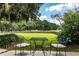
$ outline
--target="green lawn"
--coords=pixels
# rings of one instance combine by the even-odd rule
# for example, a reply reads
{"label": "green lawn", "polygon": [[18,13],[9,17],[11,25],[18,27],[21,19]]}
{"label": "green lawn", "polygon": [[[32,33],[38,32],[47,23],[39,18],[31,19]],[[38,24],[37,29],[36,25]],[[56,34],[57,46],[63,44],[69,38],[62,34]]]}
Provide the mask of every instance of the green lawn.
{"label": "green lawn", "polygon": [[[56,34],[48,33],[14,33],[18,36],[21,37],[25,40],[29,40],[33,37],[44,37],[49,38],[47,39],[49,40],[44,43],[47,44],[51,42],[52,40],[52,43],[56,43],[57,41],[57,35]],[[40,43],[39,41],[38,44]]]}

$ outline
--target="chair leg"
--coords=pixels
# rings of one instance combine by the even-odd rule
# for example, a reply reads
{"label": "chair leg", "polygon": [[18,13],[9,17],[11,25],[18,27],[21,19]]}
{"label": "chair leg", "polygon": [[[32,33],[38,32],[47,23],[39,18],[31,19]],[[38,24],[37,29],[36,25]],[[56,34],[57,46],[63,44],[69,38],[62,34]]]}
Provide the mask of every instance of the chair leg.
{"label": "chair leg", "polygon": [[22,49],[22,56],[24,53],[24,46]]}
{"label": "chair leg", "polygon": [[30,56],[31,54],[31,40],[30,42]]}
{"label": "chair leg", "polygon": [[56,48],[56,57],[58,54],[58,48]]}
{"label": "chair leg", "polygon": [[65,50],[65,57],[66,55],[66,48],[64,48]]}
{"label": "chair leg", "polygon": [[56,55],[61,56],[61,49],[59,47],[57,52],[59,53]]}
{"label": "chair leg", "polygon": [[16,55],[16,46],[15,48],[15,57]]}
{"label": "chair leg", "polygon": [[50,56],[51,54],[51,49],[52,49],[50,45]]}

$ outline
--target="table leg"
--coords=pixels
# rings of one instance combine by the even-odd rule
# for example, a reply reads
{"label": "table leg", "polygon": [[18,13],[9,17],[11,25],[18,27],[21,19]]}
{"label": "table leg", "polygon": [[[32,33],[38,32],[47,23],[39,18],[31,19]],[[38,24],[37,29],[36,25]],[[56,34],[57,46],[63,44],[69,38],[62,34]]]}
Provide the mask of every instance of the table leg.
{"label": "table leg", "polygon": [[34,56],[37,48],[35,44],[35,46],[33,50],[33,56]]}
{"label": "table leg", "polygon": [[[42,40],[41,47],[41,49],[45,57],[44,45],[44,41],[46,40]],[[35,47],[33,51],[33,57],[35,54],[35,52],[37,48],[35,39],[34,41]]]}
{"label": "table leg", "polygon": [[45,41],[43,39],[42,43],[41,48],[43,52],[43,53],[45,57],[45,52],[43,46],[44,48],[44,43]]}
{"label": "table leg", "polygon": [[35,55],[36,47],[36,41],[34,40],[35,47],[33,51],[33,57]]}

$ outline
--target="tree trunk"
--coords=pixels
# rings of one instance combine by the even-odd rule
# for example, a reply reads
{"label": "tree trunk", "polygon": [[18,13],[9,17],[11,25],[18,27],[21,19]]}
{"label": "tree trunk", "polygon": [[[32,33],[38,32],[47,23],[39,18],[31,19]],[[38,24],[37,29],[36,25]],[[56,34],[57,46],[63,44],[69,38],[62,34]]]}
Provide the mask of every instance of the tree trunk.
{"label": "tree trunk", "polygon": [[5,3],[5,13],[7,14],[8,18],[9,22],[10,20],[10,7],[9,3]]}

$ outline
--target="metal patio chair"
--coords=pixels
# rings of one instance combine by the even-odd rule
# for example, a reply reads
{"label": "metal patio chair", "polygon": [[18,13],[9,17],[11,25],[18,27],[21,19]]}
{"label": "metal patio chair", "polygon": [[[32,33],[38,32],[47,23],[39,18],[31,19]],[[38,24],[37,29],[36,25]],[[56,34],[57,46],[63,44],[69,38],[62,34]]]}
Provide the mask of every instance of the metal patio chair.
{"label": "metal patio chair", "polygon": [[[51,46],[50,49],[50,53],[51,55],[51,50],[53,46],[56,50],[56,56],[59,55],[61,55],[60,52],[61,54],[61,50],[59,49],[63,49],[64,53],[65,57],[66,56],[66,52],[67,48],[68,48],[66,44],[68,40],[64,40],[66,39],[62,37],[63,38],[60,38],[58,39],[58,43],[55,44],[51,43],[50,46]],[[59,40],[61,39],[62,41]],[[60,54],[58,54],[58,53],[59,53]]]}
{"label": "metal patio chair", "polygon": [[18,47],[20,50],[20,56],[23,56],[24,54],[24,50],[25,48],[30,46],[31,45],[23,41],[21,41],[21,38],[17,37],[16,36],[17,41],[16,39],[15,46],[15,55],[17,55],[17,51]]}

